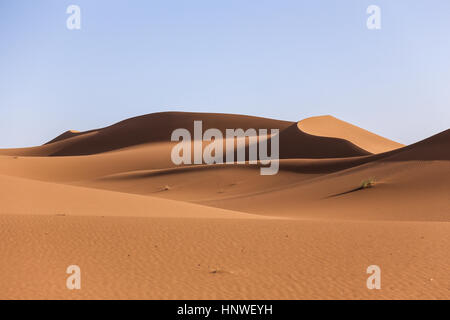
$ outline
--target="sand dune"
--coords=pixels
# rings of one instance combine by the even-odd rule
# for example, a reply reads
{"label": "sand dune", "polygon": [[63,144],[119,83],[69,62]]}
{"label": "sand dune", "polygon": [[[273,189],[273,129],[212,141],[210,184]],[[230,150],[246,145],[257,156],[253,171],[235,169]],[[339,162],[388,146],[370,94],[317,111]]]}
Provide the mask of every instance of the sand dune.
{"label": "sand dune", "polygon": [[280,132],[280,159],[305,158],[339,158],[361,156],[370,154],[369,152],[357,146],[351,142],[343,139],[332,137],[321,137],[302,132],[298,127],[296,123],[295,123]]}
{"label": "sand dune", "polygon": [[386,159],[399,161],[422,160],[422,161],[429,160],[450,160],[450,129],[419,142],[386,154]]}
{"label": "sand dune", "polygon": [[148,143],[159,142],[166,142],[170,141],[171,134],[175,129],[182,128],[186,128],[193,134],[194,121],[202,120],[203,125],[203,129],[216,128],[224,132],[226,128],[240,128],[246,130],[249,128],[260,129],[274,128],[283,129],[292,124],[291,122],[268,119],[264,118],[229,114],[196,113],[176,112],[164,112],[145,115],[125,120],[108,127],[75,134],[67,132],[52,140],[43,146],[32,149],[22,148],[24,149],[6,150],[0,151],[0,154],[17,155],[50,156],[67,156],[96,154]]}
{"label": "sand dune", "polygon": [[96,154],[154,142],[169,142],[172,132],[179,128],[187,128],[193,136],[193,125],[194,121],[202,120],[204,130],[211,128],[218,128],[224,135],[227,128],[246,130],[250,128],[258,129],[280,129],[280,155],[281,159],[292,158],[320,158],[357,156],[370,154],[347,140],[330,137],[319,137],[307,134],[299,130],[295,122],[282,121],[263,118],[228,114],[190,113],[180,112],[164,112],[151,114],[126,120],[105,128],[78,133],[68,131],[40,147],[4,150],[0,150],[0,154],[6,155],[25,156],[71,156]]}
{"label": "sand dune", "polygon": [[[1,259],[0,298],[137,298],[228,299],[375,298],[449,298],[448,256],[450,217],[450,130],[406,147],[357,127],[329,116],[293,122],[237,115],[169,112],[152,114],[126,120],[108,127],[84,132],[68,131],[39,147],[0,150],[0,248],[4,254]],[[171,131],[177,128],[193,129],[193,120],[202,120],[204,128],[280,129],[280,172],[272,176],[260,176],[259,165],[239,164],[174,166],[169,155],[174,144],[170,140]],[[70,292],[64,287],[65,267],[74,263],[82,265],[87,282],[80,292]],[[365,268],[372,264],[381,264],[385,274],[383,290],[376,292],[365,289]],[[374,180],[372,188],[361,188],[361,182]]]}
{"label": "sand dune", "polygon": [[103,190],[95,190],[81,187],[58,184],[11,177],[0,176],[0,190],[2,190],[2,203],[0,214],[43,215],[66,216],[111,216],[134,217],[167,217],[202,218],[256,218],[248,214],[219,209],[217,210],[204,206],[170,200],[160,199]]}
{"label": "sand dune", "polygon": [[368,131],[336,118],[328,115],[326,116],[321,116],[308,118],[298,122],[298,128],[302,131],[309,134],[319,136],[340,138],[349,141],[367,151],[373,153],[381,153],[404,147],[404,145],[385,138]]}

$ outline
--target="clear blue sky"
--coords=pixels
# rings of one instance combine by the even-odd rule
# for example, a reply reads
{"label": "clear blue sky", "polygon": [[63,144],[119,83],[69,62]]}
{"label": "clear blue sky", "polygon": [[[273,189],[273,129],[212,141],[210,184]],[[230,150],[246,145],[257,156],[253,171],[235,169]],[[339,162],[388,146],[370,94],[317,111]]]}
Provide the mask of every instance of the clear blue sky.
{"label": "clear blue sky", "polygon": [[[0,0],[0,147],[15,147],[41,144],[69,129],[84,130],[105,126],[132,116],[169,110],[235,113],[255,115],[296,121],[309,116],[330,114],[403,143],[411,143],[450,128],[450,0],[312,0],[308,1],[262,0],[117,1],[107,0]],[[382,29],[375,31],[366,29],[366,9],[371,3],[381,7]],[[66,9],[71,3],[81,6],[81,30],[66,29]]]}

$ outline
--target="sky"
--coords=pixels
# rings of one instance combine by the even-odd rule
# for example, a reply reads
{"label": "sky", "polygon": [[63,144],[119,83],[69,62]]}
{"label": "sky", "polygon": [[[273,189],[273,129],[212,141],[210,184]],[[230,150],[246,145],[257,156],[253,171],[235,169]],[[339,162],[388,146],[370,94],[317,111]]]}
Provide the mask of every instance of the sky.
{"label": "sky", "polygon": [[[291,0],[188,0],[141,0],[119,1],[107,0],[0,0],[0,148],[40,145],[69,129],[82,131],[106,126],[133,116],[162,111],[183,111],[236,113],[296,121],[312,116],[329,114],[399,142],[409,144],[450,128],[450,0],[313,0],[309,1]],[[65,11],[69,5],[78,5],[81,10],[81,30],[69,30],[65,24],[69,16]],[[365,24],[369,16],[366,11],[368,5],[377,5],[381,10],[381,30],[369,30]]]}

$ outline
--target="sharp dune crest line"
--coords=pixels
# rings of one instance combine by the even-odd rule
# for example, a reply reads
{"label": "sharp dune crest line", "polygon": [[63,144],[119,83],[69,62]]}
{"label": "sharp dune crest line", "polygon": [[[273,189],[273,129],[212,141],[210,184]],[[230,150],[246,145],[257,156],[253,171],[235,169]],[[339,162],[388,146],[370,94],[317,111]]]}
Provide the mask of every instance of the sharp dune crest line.
{"label": "sharp dune crest line", "polygon": [[[70,130],[41,146],[16,149],[0,149],[0,271],[0,298],[123,299],[317,299],[389,299],[396,298],[449,299],[450,276],[447,271],[450,263],[450,129],[409,146],[405,146],[330,116],[313,117],[297,122],[227,114],[163,112],[128,119],[104,128],[81,132]],[[204,129],[280,129],[280,172],[272,176],[260,176],[259,165],[231,164],[177,166],[171,162],[171,132],[179,127],[193,130],[193,120],[202,120]],[[88,279],[81,292],[67,292],[58,275],[75,262],[81,265]],[[385,286],[379,293],[365,289],[366,267],[372,264],[382,265]],[[370,188],[361,187],[368,180],[374,181]]]}

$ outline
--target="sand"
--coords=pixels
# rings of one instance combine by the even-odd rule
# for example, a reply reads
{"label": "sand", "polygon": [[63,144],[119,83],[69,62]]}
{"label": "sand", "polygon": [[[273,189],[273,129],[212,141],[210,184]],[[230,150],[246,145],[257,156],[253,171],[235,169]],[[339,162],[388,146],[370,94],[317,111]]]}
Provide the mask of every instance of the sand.
{"label": "sand", "polygon": [[380,136],[329,115],[327,116],[321,116],[308,118],[298,122],[298,128],[303,131],[312,135],[340,138],[347,140],[364,149],[372,153],[380,153],[389,151],[404,147],[404,145]]}
{"label": "sand", "polygon": [[[86,132],[68,131],[46,144],[38,147],[0,150],[0,253],[0,299],[424,299],[450,299],[450,253],[450,129],[407,147],[329,116],[290,122],[248,116],[168,112],[132,118],[111,126]],[[175,166],[170,160],[170,131],[179,127],[192,128],[192,120],[202,120],[205,128],[278,128],[280,132],[280,172],[273,176],[260,176],[259,165],[240,164]],[[74,263],[82,269],[82,290],[66,289],[66,267]],[[382,272],[382,290],[368,290],[366,286],[368,265],[380,265]],[[371,188],[360,188],[362,182],[371,180],[374,184]]]}

